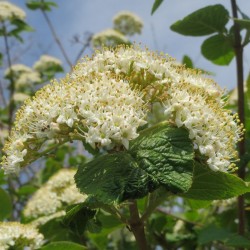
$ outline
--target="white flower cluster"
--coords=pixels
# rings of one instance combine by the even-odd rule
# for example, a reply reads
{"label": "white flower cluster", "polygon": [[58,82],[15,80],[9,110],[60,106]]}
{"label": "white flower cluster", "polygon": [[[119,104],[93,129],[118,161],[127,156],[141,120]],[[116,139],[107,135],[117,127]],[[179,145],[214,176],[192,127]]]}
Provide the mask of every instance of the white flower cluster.
{"label": "white flower cluster", "polygon": [[61,69],[62,65],[62,62],[58,59],[52,56],[46,55],[42,55],[38,61],[34,63],[33,68],[37,71],[41,73],[43,73],[45,71],[49,70],[54,67],[58,68],[59,66]]}
{"label": "white flower cluster", "polygon": [[36,72],[31,68],[25,65],[21,64],[15,64],[13,65],[5,71],[5,78],[12,78],[15,82],[15,86],[17,90],[23,87],[24,86],[30,86],[35,83],[39,83],[41,81],[40,74],[37,72]]}
{"label": "white flower cluster", "polygon": [[18,222],[0,222],[0,250],[15,249],[37,249],[42,246],[44,237],[38,231],[34,226],[27,224],[21,224]]}
{"label": "white flower cluster", "polygon": [[121,33],[113,29],[107,29],[103,31],[95,34],[92,38],[92,44],[93,48],[102,48],[103,46],[110,47],[114,47],[121,44],[130,44],[130,41]]}
{"label": "white flower cluster", "polygon": [[237,204],[237,197],[233,197],[233,198],[222,200],[214,200],[212,203],[213,207],[215,208],[217,213],[219,213],[219,214],[231,209],[235,209],[235,208]]}
{"label": "white flower cluster", "polygon": [[198,148],[201,154],[208,157],[207,163],[214,172],[220,170],[225,172],[230,165],[230,159],[237,157],[234,146],[239,138],[239,129],[237,123],[233,120],[238,118],[230,115],[230,111],[222,108],[220,103],[216,102],[203,90],[198,89],[188,83],[181,83],[176,86],[168,89],[167,93],[169,97],[164,103],[165,109],[165,113],[169,119],[172,119],[179,128],[183,126],[189,130],[189,138],[193,141],[195,148]]}
{"label": "white flower cluster", "polygon": [[148,99],[145,101],[154,101],[152,98],[156,96],[163,106],[168,120],[172,121],[179,127],[185,127],[189,132],[189,137],[193,142],[195,147],[203,155],[207,157],[207,162],[211,169],[215,171],[227,171],[235,166],[230,162],[237,157],[237,152],[235,146],[240,139],[242,132],[242,126],[239,126],[239,121],[236,115],[231,115],[229,110],[224,109],[225,102],[223,98],[224,92],[213,80],[205,77],[195,70],[187,69],[168,56],[158,54],[129,47],[122,46],[113,51],[107,50],[99,52],[90,60],[86,60],[77,66],[72,76],[83,75],[89,76],[94,72],[105,72],[109,71],[117,75],[126,76],[131,85],[138,86],[142,88],[146,93]]}
{"label": "white flower cluster", "polygon": [[137,47],[120,46],[115,49],[105,49],[96,53],[92,58],[86,58],[75,67],[72,73],[59,83],[55,81],[38,92],[32,100],[27,101],[17,114],[15,127],[9,140],[5,145],[4,150],[7,156],[3,160],[2,164],[6,173],[12,172],[40,157],[44,143],[49,139],[55,139],[60,143],[65,141],[77,139],[83,140],[94,147],[111,149],[119,145],[129,146],[129,141],[137,137],[137,128],[147,123],[148,110],[145,105],[160,103],[168,120],[175,123],[177,127],[185,127],[189,132],[189,137],[193,142],[194,148],[207,158],[207,162],[211,169],[217,171],[226,171],[232,168],[231,161],[238,157],[235,146],[242,133],[242,127],[238,125],[237,115],[232,116],[224,107],[225,103],[223,97],[224,93],[214,81],[205,77],[195,70],[187,69],[170,57],[144,50]]}
{"label": "white flower cluster", "polygon": [[24,20],[26,16],[25,12],[22,9],[11,3],[6,1],[0,1],[0,22],[6,21],[7,20],[12,21],[10,20],[17,19]]}
{"label": "white flower cluster", "polygon": [[131,36],[137,33],[139,33],[140,35],[143,26],[143,22],[142,21],[138,16],[131,12],[127,11],[121,11],[123,12],[119,12],[113,19],[114,27],[114,29],[125,35]]}
{"label": "white flower cluster", "polygon": [[79,192],[75,185],[74,176],[77,170],[71,169],[62,169],[51,177],[48,182],[43,185],[32,197],[28,202],[25,207],[23,213],[26,218],[33,220],[32,224],[37,226],[45,223],[51,219],[65,215],[65,211],[64,210],[66,206],[82,202],[86,199],[86,196],[80,193]]}
{"label": "white flower cluster", "polygon": [[13,64],[11,67],[11,68],[6,69],[5,73],[4,74],[4,75],[6,78],[15,77],[13,78],[19,77],[20,74],[25,73],[31,73],[33,70],[29,67],[25,65],[21,64]]}
{"label": "white flower cluster", "polygon": [[16,103],[17,102],[23,103],[26,99],[30,98],[30,96],[26,94],[22,93],[18,93],[18,92],[13,95],[13,99]]}
{"label": "white flower cluster", "polygon": [[74,140],[84,140],[91,145],[99,148],[103,147],[112,148],[118,145],[123,145],[128,148],[128,141],[137,137],[138,135],[136,131],[138,127],[146,123],[144,119],[146,115],[145,105],[141,94],[136,91],[131,89],[129,83],[126,81],[107,74],[103,74],[92,78],[91,80],[82,76],[71,78],[67,77],[59,83],[55,81],[50,85],[46,86],[36,93],[35,97],[26,101],[16,115],[15,125],[10,137],[3,149],[7,156],[3,158],[2,164],[6,173],[17,172],[19,168],[40,157],[43,152],[44,143],[49,139],[54,139],[59,143]]}

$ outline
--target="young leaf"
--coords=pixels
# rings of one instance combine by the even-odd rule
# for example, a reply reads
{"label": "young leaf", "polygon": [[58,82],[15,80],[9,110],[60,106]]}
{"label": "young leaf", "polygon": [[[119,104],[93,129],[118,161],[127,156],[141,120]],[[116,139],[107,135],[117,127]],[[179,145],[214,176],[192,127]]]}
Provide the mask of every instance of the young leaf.
{"label": "young leaf", "polygon": [[248,182],[244,182],[243,180],[232,174],[227,173],[223,172],[217,172],[213,171],[207,167],[198,162],[196,162],[194,170],[194,174],[193,181],[191,188],[186,193],[182,194],[183,197],[188,198],[200,200],[217,200],[226,199],[241,195],[247,192],[250,192],[250,186]]}
{"label": "young leaf", "polygon": [[225,29],[225,25],[226,25],[229,19],[229,14],[227,10],[225,9],[223,5],[217,4],[218,5],[213,5],[205,7],[194,12],[182,19],[171,25],[170,30],[174,31],[183,35],[192,36],[202,36],[211,34],[217,32],[221,32]]}
{"label": "young leaf", "polygon": [[87,250],[87,248],[83,246],[82,245],[67,241],[59,241],[57,242],[53,242],[40,248],[40,250]]}
{"label": "young leaf", "polygon": [[155,1],[152,8],[151,13],[152,16],[157,9],[158,9],[161,4],[162,4],[163,0],[155,0]]}
{"label": "young leaf", "polygon": [[235,55],[234,51],[233,46],[228,39],[230,39],[222,35],[218,34],[213,36],[209,38],[204,41],[201,47],[201,51],[204,57],[211,61],[215,64],[220,65],[229,65]]}

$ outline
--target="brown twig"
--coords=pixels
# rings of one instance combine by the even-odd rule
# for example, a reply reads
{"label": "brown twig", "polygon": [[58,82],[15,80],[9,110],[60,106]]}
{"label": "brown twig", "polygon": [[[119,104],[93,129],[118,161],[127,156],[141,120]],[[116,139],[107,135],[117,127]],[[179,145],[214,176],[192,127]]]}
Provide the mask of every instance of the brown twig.
{"label": "brown twig", "polygon": [[[243,63],[243,45],[241,44],[241,40],[240,29],[239,24],[234,21],[234,31],[235,39],[234,48],[236,57],[237,77],[238,100],[238,112],[240,121],[243,125],[245,124],[244,101],[244,86]],[[239,221],[238,228],[238,232],[241,236],[245,234],[245,220],[244,201],[244,197],[239,195],[238,200],[238,217]],[[240,141],[238,145],[239,149],[239,156],[241,159],[244,155],[245,153],[245,137],[243,134],[243,138],[242,141]],[[231,0],[231,3],[232,11],[234,19],[238,18],[237,11],[237,7],[236,0]],[[244,180],[245,179],[246,169],[245,171],[245,166],[240,166],[238,173],[239,177]],[[242,249],[244,248],[239,248]]]}
{"label": "brown twig", "polygon": [[[41,9],[41,11],[48,25],[54,39],[62,53],[66,61],[70,67],[71,68],[72,68],[72,64],[62,44],[59,38],[58,37],[56,32],[45,10]],[[40,0],[43,2],[44,2],[44,0]]]}
{"label": "brown twig", "polygon": [[137,204],[136,200],[132,200],[129,202],[131,202],[129,206],[130,216],[129,225],[130,229],[134,235],[139,249],[142,250],[148,250],[149,248],[146,240],[144,228],[144,224],[139,215]]}
{"label": "brown twig", "polygon": [[7,105],[7,104],[4,94],[2,81],[0,81],[0,93],[1,101],[5,108]]}
{"label": "brown twig", "polygon": [[85,50],[90,46],[90,41],[91,43],[92,37],[94,35],[90,34],[87,38],[85,44],[84,42],[83,46],[79,52],[75,60],[75,63],[79,62],[78,61],[81,57]]}
{"label": "brown twig", "polygon": [[10,84],[9,88],[10,92],[9,97],[10,95],[9,102],[9,111],[8,124],[8,128],[9,132],[11,130],[13,115],[15,107],[13,100],[12,101],[15,90],[15,82],[13,78],[12,65],[10,53],[8,38],[6,26],[5,25],[3,21],[2,23],[3,27],[3,31],[4,43],[7,57],[7,61],[8,67],[10,71]]}

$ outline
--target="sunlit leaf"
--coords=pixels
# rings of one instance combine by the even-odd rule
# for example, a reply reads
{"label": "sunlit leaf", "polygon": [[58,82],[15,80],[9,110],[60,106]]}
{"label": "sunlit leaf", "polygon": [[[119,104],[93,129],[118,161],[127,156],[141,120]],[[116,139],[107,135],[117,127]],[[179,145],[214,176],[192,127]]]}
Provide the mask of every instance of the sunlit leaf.
{"label": "sunlit leaf", "polygon": [[204,200],[218,200],[231,198],[245,193],[250,192],[250,187],[249,183],[244,181],[235,175],[224,172],[217,171],[217,172],[213,171],[208,167],[196,162],[194,172],[194,176],[192,185],[188,192],[182,195],[184,197],[193,199]]}
{"label": "sunlit leaf", "polygon": [[194,12],[187,16],[181,20],[178,21],[171,25],[171,30],[172,30],[183,35],[192,36],[202,36],[211,34],[217,32],[222,32],[225,30],[225,26],[227,23],[229,19],[229,14],[227,10],[225,9],[223,5],[217,4],[218,5],[213,5],[205,7]]}

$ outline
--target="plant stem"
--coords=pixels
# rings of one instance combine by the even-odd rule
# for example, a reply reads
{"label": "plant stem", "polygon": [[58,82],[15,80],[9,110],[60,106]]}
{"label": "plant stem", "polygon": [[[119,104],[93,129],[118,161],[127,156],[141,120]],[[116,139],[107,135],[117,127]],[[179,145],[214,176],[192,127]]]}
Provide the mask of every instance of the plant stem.
{"label": "plant stem", "polygon": [[[50,29],[54,39],[62,53],[66,61],[70,67],[71,68],[72,68],[72,64],[62,44],[59,39],[53,26],[45,10],[41,9],[43,15],[49,27],[49,29]],[[44,2],[44,0],[41,1]]]}
{"label": "plant stem", "polygon": [[[243,45],[241,44],[241,40],[240,29],[239,24],[234,21],[234,31],[235,39],[234,48],[236,57],[237,77],[238,100],[238,111],[240,122],[244,125],[245,125],[244,102],[244,86],[243,63]],[[238,200],[238,220],[239,218],[238,232],[241,236],[245,234],[245,220],[244,201],[244,197],[239,195]],[[241,160],[245,153],[245,137],[243,134],[243,137],[238,146],[239,148],[239,158],[240,156]],[[236,0],[231,0],[231,4],[233,16],[233,18],[238,18],[237,11],[237,7]],[[244,180],[246,172],[245,168],[246,167],[241,165],[238,172],[238,176]],[[239,248],[242,249],[244,248]]]}
{"label": "plant stem", "polygon": [[8,123],[8,128],[9,132],[11,130],[13,115],[15,107],[13,100],[13,96],[15,91],[15,82],[13,78],[12,65],[10,53],[8,38],[7,30],[5,25],[6,24],[2,23],[3,27],[4,35],[3,33],[4,38],[4,42],[7,58],[8,67],[10,71],[10,82],[9,91],[10,89],[9,106]]}
{"label": "plant stem", "polygon": [[85,50],[90,46],[90,41],[91,43],[92,37],[94,35],[90,34],[87,38],[85,43],[84,43],[82,48],[79,52],[75,60],[75,63],[79,62],[78,61],[81,57]]}
{"label": "plant stem", "polygon": [[139,215],[137,204],[136,200],[132,200],[129,202],[131,202],[129,206],[130,216],[129,225],[131,230],[134,235],[139,249],[142,250],[147,250],[149,249],[147,243],[145,235],[144,226],[144,224]]}

